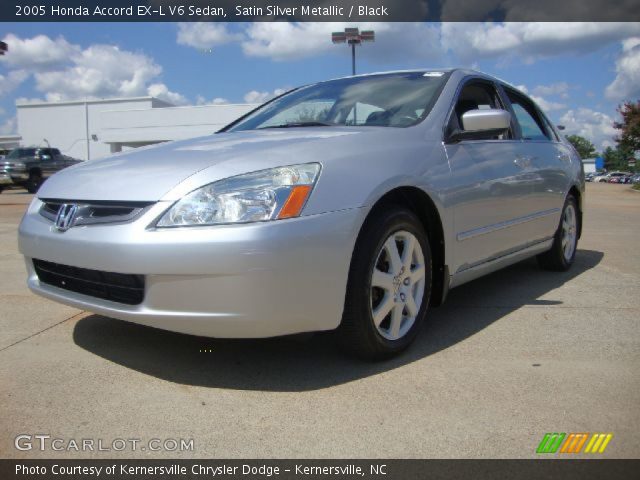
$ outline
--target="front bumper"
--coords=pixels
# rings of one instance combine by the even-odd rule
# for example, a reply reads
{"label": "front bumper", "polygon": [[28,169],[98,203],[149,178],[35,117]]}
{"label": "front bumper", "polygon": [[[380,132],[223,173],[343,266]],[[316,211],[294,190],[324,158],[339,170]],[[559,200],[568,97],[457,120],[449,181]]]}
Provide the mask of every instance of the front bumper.
{"label": "front bumper", "polygon": [[13,182],[9,176],[5,174],[1,174],[0,172],[0,186],[11,185],[13,184]]}
{"label": "front bumper", "polygon": [[[341,319],[350,260],[358,231],[365,214],[364,209],[352,209],[286,220],[239,225],[166,229],[147,228],[170,204],[159,202],[132,223],[74,227],[64,233],[56,231],[51,222],[37,213],[42,203],[36,199],[29,208],[19,228],[19,249],[25,255],[29,288],[36,293],[64,304],[111,317],[183,333],[224,338],[257,338],[337,328]],[[33,266],[32,258],[88,269],[145,276],[144,301],[138,305],[126,305],[73,292],[40,282]]]}
{"label": "front bumper", "polygon": [[29,173],[27,172],[12,172],[11,171],[10,176],[13,182],[18,183],[23,182],[29,179]]}

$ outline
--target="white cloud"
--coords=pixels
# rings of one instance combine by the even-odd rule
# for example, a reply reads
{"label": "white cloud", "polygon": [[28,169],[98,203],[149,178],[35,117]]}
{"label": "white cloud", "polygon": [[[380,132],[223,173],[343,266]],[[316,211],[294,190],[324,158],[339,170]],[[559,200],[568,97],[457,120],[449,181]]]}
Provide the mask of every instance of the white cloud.
{"label": "white cloud", "polygon": [[569,53],[588,53],[609,43],[622,40],[631,36],[640,34],[640,23],[626,22],[619,23],[611,22],[570,22],[560,24],[556,22],[537,22],[525,23],[513,22],[511,23],[443,23],[442,28],[442,41],[444,48],[453,52],[461,59],[471,59],[479,57],[505,57],[530,63],[540,58]]}
{"label": "white cloud", "polygon": [[17,97],[15,101],[16,104],[25,105],[34,104],[43,102],[43,99],[41,98]]}
{"label": "white cloud", "polygon": [[[557,110],[565,109],[566,105],[562,103],[550,101],[539,95],[535,95],[530,92],[528,88],[524,85],[519,85],[515,87],[520,90],[524,93],[529,95],[538,105],[543,111],[547,112]],[[540,91],[541,86],[537,86],[539,87],[534,88],[533,92]],[[547,90],[545,91],[549,92],[552,90]]]}
{"label": "white cloud", "polygon": [[26,71],[22,70],[15,70],[9,72],[5,75],[0,74],[0,97],[10,93],[15,89],[23,82],[27,79],[29,75]]}
{"label": "white cloud", "polygon": [[567,107],[566,104],[561,103],[548,100],[540,96],[530,95],[530,96],[538,105],[542,110],[546,112],[565,109]]}
{"label": "white cloud", "polygon": [[559,96],[562,98],[568,98],[569,84],[565,82],[560,82],[547,85],[539,85],[533,88],[532,92],[536,95],[545,96]]}
{"label": "white cloud", "polygon": [[44,93],[48,101],[58,101],[79,98],[102,98],[118,96],[134,96],[147,94],[147,85],[160,74],[162,70],[151,58],[141,53],[135,53],[123,50],[111,45],[92,45],[81,52],[73,58],[73,65],[63,70],[35,73],[36,89]]}
{"label": "white cloud", "polygon": [[162,83],[156,83],[149,86],[147,90],[148,95],[155,97],[161,100],[165,101],[174,105],[185,105],[189,103],[186,97],[178,93],[170,91],[166,85]]}
{"label": "white cloud", "polygon": [[248,103],[263,103],[270,99],[282,94],[287,90],[279,88],[270,93],[268,92],[261,92],[256,90],[248,91],[244,96],[244,101]]}
{"label": "white cloud", "polygon": [[[428,23],[379,23],[359,24],[360,30],[373,29],[377,32],[375,44],[358,47],[358,56],[374,62],[397,61],[399,53],[406,64],[431,62],[471,65],[481,58],[497,57],[504,61],[514,60],[531,63],[539,59],[564,54],[589,53],[608,44],[640,34],[640,22],[571,22],[560,25],[556,22],[504,23],[444,23],[440,25]],[[245,55],[252,57],[263,57],[278,61],[296,60],[329,53],[346,55],[347,46],[331,44],[330,33],[352,25],[348,23],[310,22],[293,23],[281,22],[257,22],[249,25],[245,31],[246,37],[241,44]],[[564,84],[545,86],[556,90],[558,95],[567,96]]]}
{"label": "white cloud", "polygon": [[221,105],[230,103],[226,98],[218,97],[216,97],[210,100],[207,100],[204,96],[200,95],[199,94],[196,98],[196,104],[199,105]]}
{"label": "white cloud", "polygon": [[616,61],[616,77],[613,82],[606,87],[605,92],[605,96],[611,100],[633,100],[640,96],[640,37],[634,37],[624,41],[621,55]]}
{"label": "white cloud", "polygon": [[[331,31],[341,31],[353,24],[341,22],[304,22],[298,23],[276,22],[257,22],[249,25],[246,31],[246,39],[241,43],[245,55],[256,57],[267,57],[277,61],[297,60],[328,53],[341,54],[348,57],[347,44],[334,45],[331,41]],[[407,61],[430,60],[442,57],[442,50],[440,46],[439,29],[436,25],[425,23],[378,23],[359,23],[360,30],[374,29],[376,33],[376,40],[374,44],[364,44],[358,48],[358,55],[377,62],[397,59],[399,51]]]}
{"label": "white cloud", "polygon": [[329,51],[332,46],[329,35],[333,30],[341,28],[337,24],[308,22],[302,23],[276,22],[259,22],[250,24],[246,31],[248,39],[241,44],[244,52],[247,56],[262,57],[268,57],[275,60],[293,60],[317,55]]}
{"label": "white cloud", "polygon": [[588,139],[595,145],[597,149],[603,149],[614,144],[613,137],[618,133],[613,127],[613,118],[604,113],[585,108],[580,108],[568,111],[560,118],[560,124],[564,124],[566,128],[565,135],[576,134],[584,137]]}
{"label": "white cloud", "polygon": [[79,47],[71,44],[62,36],[52,39],[45,35],[38,35],[32,38],[23,39],[13,34],[8,34],[2,39],[7,44],[9,49],[6,55],[0,57],[0,62],[11,68],[24,69],[29,71],[56,68],[69,64],[71,57],[79,52]]}
{"label": "white cloud", "polygon": [[239,40],[241,35],[230,32],[227,28],[225,24],[221,23],[207,22],[195,22],[191,23],[178,23],[177,43],[183,45],[201,49],[209,49],[230,42]]}
{"label": "white cloud", "polygon": [[[23,39],[9,33],[4,40],[9,44],[9,52],[1,58],[3,63],[13,69],[5,75],[0,74],[0,96],[14,89],[32,74],[35,80],[35,89],[42,94],[47,101],[60,101],[84,98],[104,98],[152,95],[174,104],[181,105],[189,102],[182,94],[170,90],[165,84],[158,81],[163,69],[153,59],[144,53],[125,50],[113,45],[95,44],[83,49],[79,46],[71,44],[62,36],[52,39],[44,35]],[[23,102],[36,101],[35,99],[18,99]]]}
{"label": "white cloud", "polygon": [[17,131],[17,119],[15,116],[7,119],[4,123],[0,124],[0,135],[6,135],[15,134]]}

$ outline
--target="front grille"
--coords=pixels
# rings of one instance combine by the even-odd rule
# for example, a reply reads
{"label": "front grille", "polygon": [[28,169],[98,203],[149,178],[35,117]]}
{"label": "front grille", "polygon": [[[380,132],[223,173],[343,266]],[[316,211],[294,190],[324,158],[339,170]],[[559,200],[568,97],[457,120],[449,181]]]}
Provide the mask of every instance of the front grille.
{"label": "front grille", "polygon": [[144,295],[144,275],[138,275],[114,273],[87,269],[64,265],[36,259],[32,260],[40,282],[60,288],[90,296],[130,305],[137,305],[143,302]]}
{"label": "front grille", "polygon": [[153,203],[151,202],[139,202],[81,201],[50,199],[43,199],[43,204],[40,210],[40,215],[55,223],[60,206],[64,204],[77,204],[78,208],[73,223],[74,226],[109,223],[122,223],[130,221],[134,219]]}

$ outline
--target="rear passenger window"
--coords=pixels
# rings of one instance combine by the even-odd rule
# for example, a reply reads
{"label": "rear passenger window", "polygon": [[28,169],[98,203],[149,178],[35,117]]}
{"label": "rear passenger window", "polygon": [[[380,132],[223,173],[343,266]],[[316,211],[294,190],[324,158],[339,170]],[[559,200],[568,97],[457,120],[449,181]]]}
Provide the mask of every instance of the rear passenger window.
{"label": "rear passenger window", "polygon": [[520,126],[522,134],[523,140],[550,140],[550,136],[547,132],[543,122],[535,108],[531,103],[519,95],[507,90],[507,95],[512,104],[513,111]]}

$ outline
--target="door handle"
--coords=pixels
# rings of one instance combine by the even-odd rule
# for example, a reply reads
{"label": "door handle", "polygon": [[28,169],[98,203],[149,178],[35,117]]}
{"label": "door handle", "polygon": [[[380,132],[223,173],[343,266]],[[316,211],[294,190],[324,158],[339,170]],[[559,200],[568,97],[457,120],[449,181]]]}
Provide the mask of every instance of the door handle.
{"label": "door handle", "polygon": [[530,168],[531,168],[534,157],[526,156],[517,156],[514,160],[514,164],[523,169]]}

